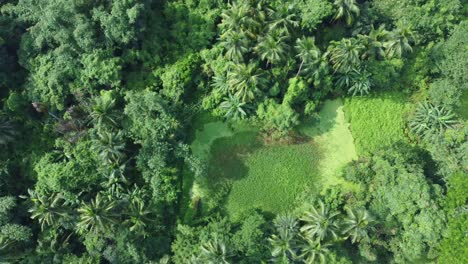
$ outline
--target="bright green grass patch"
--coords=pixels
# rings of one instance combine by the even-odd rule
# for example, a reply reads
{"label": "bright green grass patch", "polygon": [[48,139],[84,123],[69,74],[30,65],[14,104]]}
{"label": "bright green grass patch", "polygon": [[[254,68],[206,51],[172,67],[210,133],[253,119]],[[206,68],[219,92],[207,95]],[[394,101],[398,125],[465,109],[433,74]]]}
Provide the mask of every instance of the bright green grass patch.
{"label": "bright green grass patch", "polygon": [[319,162],[319,170],[321,177],[321,183],[325,189],[333,185],[341,184],[344,189],[349,190],[357,190],[357,186],[346,181],[342,176],[342,168],[351,161],[357,159],[357,155],[353,137],[349,128],[349,123],[346,122],[343,107],[342,99],[337,99],[332,101],[326,101],[319,114],[319,120],[315,122],[306,122],[299,127],[300,131],[313,139],[315,143],[321,147],[322,157]]}
{"label": "bright green grass patch", "polygon": [[319,149],[311,143],[304,144],[269,146],[265,146],[258,149],[241,157],[242,163],[235,167],[227,166],[229,177],[234,177],[238,178],[233,183],[227,200],[226,207],[227,211],[230,216],[235,218],[239,216],[242,211],[251,208],[258,208],[266,212],[277,213],[288,211],[291,207],[305,191],[309,192],[317,187],[315,184],[319,176],[317,167],[320,156]]}
{"label": "bright green grass patch", "polygon": [[351,131],[354,138],[357,150],[359,154],[367,154],[401,140],[406,140],[405,134],[406,118],[411,106],[404,94],[395,92],[379,94],[374,96],[346,98],[345,103],[345,115],[347,120],[350,124]]}

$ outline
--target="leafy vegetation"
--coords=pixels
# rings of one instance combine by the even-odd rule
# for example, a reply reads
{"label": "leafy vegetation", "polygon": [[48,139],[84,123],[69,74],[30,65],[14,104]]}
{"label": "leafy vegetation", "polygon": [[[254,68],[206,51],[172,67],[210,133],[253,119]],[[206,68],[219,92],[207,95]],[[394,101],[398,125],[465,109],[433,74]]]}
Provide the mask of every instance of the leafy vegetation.
{"label": "leafy vegetation", "polygon": [[466,3],[459,0],[296,0],[292,1],[240,0],[225,1],[211,0],[112,0],[86,1],[46,0],[0,0],[0,263],[409,263],[463,263],[468,258],[466,249],[468,145],[467,106],[468,68]]}
{"label": "leafy vegetation", "polygon": [[406,140],[405,133],[410,106],[406,98],[403,94],[395,93],[387,93],[378,96],[362,97],[353,97],[345,101],[345,115],[350,124],[350,128],[355,140],[357,149],[359,154],[371,153],[383,147],[388,146],[395,142],[402,140]]}

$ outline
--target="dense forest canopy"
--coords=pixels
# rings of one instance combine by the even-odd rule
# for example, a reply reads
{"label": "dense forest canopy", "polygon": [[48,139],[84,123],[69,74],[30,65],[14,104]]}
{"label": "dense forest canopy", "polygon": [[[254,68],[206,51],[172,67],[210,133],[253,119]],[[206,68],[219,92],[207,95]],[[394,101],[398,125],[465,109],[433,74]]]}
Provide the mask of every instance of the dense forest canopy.
{"label": "dense forest canopy", "polygon": [[465,263],[468,258],[468,125],[468,3],[458,0],[181,0],[0,0],[0,263],[404,263]]}

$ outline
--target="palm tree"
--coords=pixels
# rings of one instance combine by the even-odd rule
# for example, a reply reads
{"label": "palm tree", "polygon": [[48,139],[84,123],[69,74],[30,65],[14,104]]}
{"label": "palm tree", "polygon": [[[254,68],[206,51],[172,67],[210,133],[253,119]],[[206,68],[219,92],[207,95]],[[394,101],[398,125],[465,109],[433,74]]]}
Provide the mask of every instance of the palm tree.
{"label": "palm tree", "polygon": [[245,118],[247,114],[246,113],[244,109],[244,108],[246,104],[243,102],[241,102],[239,98],[230,94],[229,93],[229,97],[224,100],[220,105],[220,108],[224,110],[226,112],[225,117],[228,119],[237,120]]}
{"label": "palm tree", "polygon": [[303,262],[307,264],[320,263],[326,263],[326,256],[329,252],[328,248],[331,244],[321,244],[319,241],[308,238],[304,238],[304,242],[301,246],[300,244],[301,253],[298,257],[303,260]]}
{"label": "palm tree", "polygon": [[400,58],[408,52],[412,52],[412,48],[409,42],[414,42],[415,40],[411,27],[406,25],[402,23],[398,23],[396,29],[389,33],[389,41],[385,42],[384,46],[386,49],[386,53],[387,57],[391,58],[395,57]]}
{"label": "palm tree", "polygon": [[381,58],[385,57],[385,53],[384,46],[385,42],[388,40],[389,36],[389,32],[386,30],[384,25],[380,25],[376,30],[372,24],[371,26],[371,30],[368,35],[358,35],[359,38],[365,43],[364,46],[366,46],[366,53],[370,56],[372,56],[376,58]]}
{"label": "palm tree", "polygon": [[239,1],[235,1],[228,4],[228,8],[224,10],[221,15],[222,20],[219,26],[226,31],[240,29],[243,24],[249,19],[248,13],[250,8],[246,2]]}
{"label": "palm tree", "polygon": [[221,42],[219,43],[223,46],[226,51],[225,56],[230,60],[238,62],[243,60],[243,56],[248,50],[249,42],[245,34],[241,31],[229,30],[220,37]]}
{"label": "palm tree", "polygon": [[241,99],[242,102],[248,102],[254,99],[256,95],[260,93],[266,82],[262,75],[254,64],[236,64],[228,73],[228,83],[230,87],[231,92],[236,96]]}
{"label": "palm tree", "polygon": [[261,19],[261,12],[256,12],[255,13],[256,9],[251,7],[249,1],[236,1],[228,4],[228,8],[223,11],[221,15],[222,20],[220,24],[220,28],[225,32],[232,30],[235,31],[244,33],[251,38],[253,39],[257,38],[255,33],[261,25],[261,21],[257,21],[257,19]]}
{"label": "palm tree", "polygon": [[125,156],[124,149],[125,151],[125,143],[123,137],[123,133],[120,131],[117,133],[106,131],[101,131],[97,133],[97,137],[93,139],[93,150],[97,152],[99,156],[105,163],[110,164],[118,164]]}
{"label": "palm tree", "polygon": [[301,219],[305,223],[300,229],[304,236],[311,239],[317,239],[318,241],[322,241],[328,238],[336,239],[337,237],[338,225],[336,219],[339,213],[335,212],[330,212],[328,208],[326,208],[323,202],[319,200],[319,205],[318,209],[312,206],[310,211],[307,211]]}
{"label": "palm tree", "polygon": [[348,236],[346,237],[351,238],[351,242],[354,243],[369,239],[368,235],[368,231],[373,220],[369,213],[364,209],[353,210],[349,208],[346,208],[347,213],[347,217],[344,219],[343,224],[344,224],[342,234]]}
{"label": "palm tree", "polygon": [[321,52],[319,48],[316,47],[315,43],[315,39],[311,37],[302,37],[304,38],[297,39],[295,49],[296,47],[297,53],[298,53],[296,57],[298,57],[301,61],[299,68],[296,74],[296,78],[299,75],[303,67],[304,63],[307,65],[307,70],[310,70],[318,64],[320,63],[321,56]]}
{"label": "palm tree", "polygon": [[200,262],[202,263],[213,264],[227,264],[231,263],[227,260],[231,257],[231,254],[227,249],[224,243],[216,238],[208,241],[201,246],[201,252],[199,258]]}
{"label": "palm tree", "polygon": [[412,132],[417,135],[425,138],[430,139],[434,136],[439,135],[447,128],[451,126],[456,123],[455,116],[451,111],[442,106],[437,106],[427,102],[419,103],[415,113],[409,123],[409,126]]}
{"label": "palm tree", "polygon": [[365,70],[353,70],[350,74],[351,81],[351,85],[348,91],[348,93],[352,93],[353,97],[354,96],[358,94],[362,96],[362,95],[370,93],[369,92],[371,87],[370,78],[371,75]]}
{"label": "palm tree", "polygon": [[271,10],[271,14],[272,18],[268,25],[270,30],[279,29],[283,30],[289,34],[289,33],[292,29],[292,28],[300,26],[299,25],[299,21],[297,17],[296,18],[297,10],[292,10],[294,6],[288,3],[282,3],[277,10]]}
{"label": "palm tree", "polygon": [[7,118],[0,117],[0,145],[5,145],[13,140],[15,135],[16,135],[16,131],[14,127],[11,123],[11,122],[6,119]]}
{"label": "palm tree", "polygon": [[255,48],[255,50],[262,60],[267,60],[267,68],[269,64],[275,64],[279,62],[284,59],[287,46],[285,42],[285,37],[282,31],[277,30],[273,30],[268,32],[266,36],[261,38],[258,44]]}
{"label": "palm tree", "polygon": [[101,197],[102,196],[98,193],[95,198],[89,203],[82,203],[82,206],[78,210],[80,220],[77,225],[78,232],[88,232],[88,231],[96,233],[101,232],[105,232],[111,229],[112,225],[117,223],[117,217],[113,211],[115,207],[115,201],[108,201]]}
{"label": "palm tree", "polygon": [[220,73],[222,74],[215,74],[212,79],[211,86],[215,89],[219,91],[224,94],[225,94],[229,91],[229,87],[227,77],[225,73]]}
{"label": "palm tree", "polygon": [[359,40],[352,38],[344,39],[338,41],[331,41],[331,45],[329,48],[328,54],[332,63],[335,72],[339,71],[343,73],[348,72],[359,67],[360,63],[360,53],[364,48],[362,44],[357,41]]}
{"label": "palm tree", "polygon": [[135,197],[130,200],[128,207],[128,217],[130,217],[123,222],[129,226],[129,230],[137,234],[139,234],[146,238],[147,235],[146,230],[147,224],[153,221],[150,217],[151,213],[152,213],[148,206],[146,206],[143,200],[138,198],[139,197]]}
{"label": "palm tree", "polygon": [[99,130],[105,125],[112,125],[117,126],[118,115],[114,109],[117,100],[113,97],[112,91],[101,92],[101,95],[95,98],[90,112],[89,116],[92,122],[96,125]]}
{"label": "palm tree", "polygon": [[335,6],[337,10],[335,15],[333,19],[336,20],[344,18],[348,26],[352,24],[356,16],[359,16],[360,12],[359,6],[357,5],[356,0],[335,0],[334,2],[334,6]]}
{"label": "palm tree", "polygon": [[278,235],[274,234],[267,240],[271,243],[271,253],[274,259],[281,261],[284,263],[288,263],[290,260],[294,260],[296,257],[296,253],[295,249],[296,245],[296,241],[293,234],[284,230],[279,230]]}
{"label": "palm tree", "polygon": [[33,203],[32,207],[28,210],[31,214],[32,220],[37,218],[41,227],[43,231],[45,226],[57,226],[61,224],[64,220],[70,217],[70,211],[62,194],[58,193],[51,194],[45,195],[40,194],[32,190],[28,190],[29,198]]}
{"label": "palm tree", "polygon": [[293,236],[297,234],[298,228],[298,222],[296,218],[290,215],[278,215],[274,220],[274,224],[278,232],[284,232],[289,233]]}

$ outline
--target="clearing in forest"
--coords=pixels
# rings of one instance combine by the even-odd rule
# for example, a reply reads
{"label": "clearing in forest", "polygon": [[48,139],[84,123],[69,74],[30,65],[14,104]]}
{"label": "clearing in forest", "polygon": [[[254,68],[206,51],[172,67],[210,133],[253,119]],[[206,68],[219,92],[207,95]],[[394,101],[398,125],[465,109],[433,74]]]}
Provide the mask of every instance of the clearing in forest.
{"label": "clearing in forest", "polygon": [[350,161],[357,158],[352,136],[344,117],[342,100],[326,101],[317,119],[310,121],[305,121],[296,129],[305,136],[305,140],[295,144],[271,144],[265,145],[260,138],[258,129],[245,125],[231,128],[226,124],[219,121],[206,123],[197,131],[192,146],[193,153],[207,162],[208,172],[206,178],[196,181],[193,185],[191,192],[192,199],[201,199],[204,209],[214,208],[221,203],[229,215],[234,218],[239,217],[244,211],[255,208],[272,213],[279,213],[290,210],[293,206],[303,201],[306,196],[310,197],[332,185],[340,184],[346,189],[357,188],[344,180],[341,176],[341,168]]}

